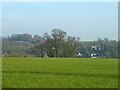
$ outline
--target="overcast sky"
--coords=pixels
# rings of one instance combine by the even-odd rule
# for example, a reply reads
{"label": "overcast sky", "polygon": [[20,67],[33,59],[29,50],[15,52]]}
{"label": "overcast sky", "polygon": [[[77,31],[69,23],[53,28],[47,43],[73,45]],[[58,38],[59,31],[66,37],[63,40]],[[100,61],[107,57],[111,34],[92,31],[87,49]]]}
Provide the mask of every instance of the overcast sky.
{"label": "overcast sky", "polygon": [[2,4],[2,14],[3,20],[2,18],[3,24],[3,28],[2,32],[3,36],[9,36],[7,35],[17,34],[28,33],[34,35],[36,34],[41,35],[46,32],[51,33],[51,30],[55,28],[57,28],[61,29],[66,32],[67,32],[68,35],[73,36],[78,36],[82,39],[80,40],[95,40],[99,37],[104,38],[106,37],[113,40],[118,40],[118,9],[117,2],[71,2],[38,2],[34,3],[34,2],[29,3],[23,2],[19,3],[15,2],[8,2],[10,3],[5,2],[3,3]]}

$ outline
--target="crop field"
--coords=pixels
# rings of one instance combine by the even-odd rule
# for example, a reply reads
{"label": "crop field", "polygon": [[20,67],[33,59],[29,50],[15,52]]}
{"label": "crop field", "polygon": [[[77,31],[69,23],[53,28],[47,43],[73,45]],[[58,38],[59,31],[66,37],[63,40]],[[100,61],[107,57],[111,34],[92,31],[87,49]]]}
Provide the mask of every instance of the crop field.
{"label": "crop field", "polygon": [[10,57],[8,58],[2,58],[2,87],[5,88],[117,88],[118,86],[118,60],[116,59],[100,59],[82,58],[16,58]]}

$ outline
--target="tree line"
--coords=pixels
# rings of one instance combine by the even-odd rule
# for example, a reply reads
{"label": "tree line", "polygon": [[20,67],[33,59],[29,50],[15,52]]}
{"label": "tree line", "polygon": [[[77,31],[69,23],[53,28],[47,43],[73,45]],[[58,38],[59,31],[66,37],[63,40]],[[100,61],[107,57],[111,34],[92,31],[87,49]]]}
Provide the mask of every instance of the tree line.
{"label": "tree line", "polygon": [[[50,36],[48,33],[44,33],[42,36],[36,35],[32,36],[31,34],[16,34],[11,36],[5,37],[3,37],[4,44],[3,47],[3,55],[10,56],[23,56],[46,57],[73,57],[90,58],[91,56],[91,54],[96,54],[96,57],[105,58],[117,58],[118,56],[118,42],[114,40],[110,40],[106,38],[103,39],[99,38],[98,37],[97,41],[80,41],[80,37],[76,37],[68,36],[67,33],[60,29],[52,29]],[[14,44],[13,50],[9,50],[12,48],[7,49],[7,46],[8,48],[10,42],[14,42],[22,45],[17,45]],[[16,46],[18,46],[21,48],[17,49],[19,48]],[[24,55],[22,55],[23,53],[24,51]],[[21,42],[22,40],[22,44]],[[5,44],[6,43],[8,44]]]}

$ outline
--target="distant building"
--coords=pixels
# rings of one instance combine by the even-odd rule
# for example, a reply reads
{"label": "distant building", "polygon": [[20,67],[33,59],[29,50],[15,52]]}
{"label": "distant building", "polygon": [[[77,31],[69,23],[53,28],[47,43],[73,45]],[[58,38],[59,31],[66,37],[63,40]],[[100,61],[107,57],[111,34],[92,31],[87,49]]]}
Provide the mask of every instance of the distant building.
{"label": "distant building", "polygon": [[91,58],[97,58],[96,55],[97,54],[91,54]]}
{"label": "distant building", "polygon": [[97,50],[97,46],[93,46],[91,47],[95,50]]}
{"label": "distant building", "polygon": [[46,54],[45,52],[44,57],[48,57],[47,52]]}
{"label": "distant building", "polygon": [[76,56],[76,58],[78,58],[82,57],[82,54],[81,53],[77,53]]}
{"label": "distant building", "polygon": [[51,48],[54,50],[55,48],[56,47]]}
{"label": "distant building", "polygon": [[81,52],[80,54],[79,52],[77,56],[82,56]]}

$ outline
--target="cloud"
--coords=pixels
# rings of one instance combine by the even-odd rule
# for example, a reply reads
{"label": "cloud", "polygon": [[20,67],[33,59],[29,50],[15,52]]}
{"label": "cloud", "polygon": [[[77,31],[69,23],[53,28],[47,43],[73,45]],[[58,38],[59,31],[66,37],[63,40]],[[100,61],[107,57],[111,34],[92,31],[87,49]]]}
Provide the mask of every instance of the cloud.
{"label": "cloud", "polygon": [[22,19],[22,17],[17,15],[3,15],[2,18],[5,19],[17,21],[21,21]]}

